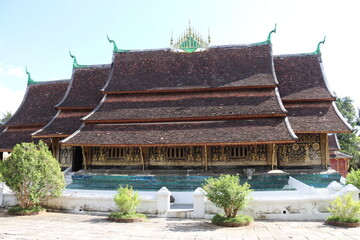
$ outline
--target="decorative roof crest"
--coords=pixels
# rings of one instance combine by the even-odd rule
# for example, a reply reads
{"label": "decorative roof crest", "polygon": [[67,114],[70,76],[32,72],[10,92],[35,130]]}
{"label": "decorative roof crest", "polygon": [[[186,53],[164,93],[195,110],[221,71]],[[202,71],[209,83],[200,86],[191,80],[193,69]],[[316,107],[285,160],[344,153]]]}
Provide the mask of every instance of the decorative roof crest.
{"label": "decorative roof crest", "polygon": [[70,51],[69,50],[70,57],[73,58],[73,68],[76,68],[74,69],[84,67],[88,67],[88,65],[81,65],[77,63],[77,61],[76,57],[72,55]]}
{"label": "decorative roof crest", "polygon": [[253,44],[256,45],[267,44],[271,43],[271,37],[274,32],[275,34],[277,29],[277,25],[275,22],[275,26],[274,29],[269,32],[268,36],[266,41],[255,43]]}
{"label": "decorative roof crest", "polygon": [[275,26],[273,30],[269,32],[268,37],[266,41],[266,42],[271,43],[271,37],[272,33],[276,33],[277,28],[277,24],[275,22]]}
{"label": "decorative roof crest", "polygon": [[30,74],[27,69],[27,66],[25,69],[26,71],[27,76],[28,74],[28,79],[27,84],[28,86],[33,84],[38,83],[32,79]]}
{"label": "decorative roof crest", "polygon": [[118,48],[114,40],[112,40],[107,36],[109,35],[106,35],[109,42],[110,43],[112,43],[114,47],[113,50],[114,53],[124,52],[128,52],[130,50],[118,49]]}
{"label": "decorative roof crest", "polygon": [[210,35],[210,30],[208,33],[208,41],[203,40],[202,36],[190,25],[190,19],[189,21],[189,25],[188,27],[174,43],[173,36],[171,36],[170,42],[171,48],[177,51],[187,52],[190,53],[201,50],[201,49],[208,48],[210,44],[211,40]]}
{"label": "decorative roof crest", "polygon": [[324,38],[324,39],[318,43],[316,51],[315,50],[314,54],[321,54],[320,47],[320,45],[325,43],[326,37],[325,35]]}

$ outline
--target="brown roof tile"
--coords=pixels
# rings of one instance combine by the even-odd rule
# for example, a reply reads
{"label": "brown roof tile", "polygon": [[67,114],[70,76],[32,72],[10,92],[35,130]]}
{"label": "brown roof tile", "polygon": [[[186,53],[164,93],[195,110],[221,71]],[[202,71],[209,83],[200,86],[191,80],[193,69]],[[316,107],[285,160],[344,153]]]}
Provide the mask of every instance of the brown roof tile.
{"label": "brown roof tile", "polygon": [[13,116],[6,124],[6,126],[42,126],[47,124],[57,112],[54,106],[62,99],[65,93],[69,83],[69,80],[63,80],[59,81],[50,81],[38,83],[28,86],[28,87],[21,105],[17,111]]}
{"label": "brown roof tile", "polygon": [[55,137],[66,137],[70,135],[78,129],[81,125],[81,118],[82,118],[91,112],[88,110],[60,110],[59,114],[54,117],[52,121],[48,123],[49,124],[35,133],[33,135],[34,138]]}
{"label": "brown roof tile", "polygon": [[335,108],[334,103],[328,102],[324,102],[320,103],[314,102],[316,103],[297,103],[295,104],[285,103],[285,107],[289,113],[288,115],[290,123],[295,133],[310,132],[325,132],[329,133],[346,132],[350,132],[352,128],[347,125],[344,122],[338,114],[339,114]]}
{"label": "brown roof tile", "polygon": [[227,116],[274,114],[284,114],[276,98],[274,89],[250,89],[252,90],[224,91],[194,92],[151,94],[112,95],[107,96],[106,100],[103,104],[94,114],[89,117],[86,121],[119,120],[133,120],[146,119],[150,120],[163,119],[198,118],[202,118],[206,117],[210,119],[218,117]]}
{"label": "brown roof tile", "polygon": [[30,134],[35,131],[38,130],[38,127],[27,127],[23,128],[23,127],[18,128],[14,127],[10,127],[0,133],[0,152],[11,152],[13,147],[17,144],[24,142],[32,142],[31,136]]}
{"label": "brown roof tile", "polygon": [[100,91],[108,79],[110,69],[110,65],[95,65],[93,66],[74,69],[72,79],[67,93],[63,100],[58,104],[57,108],[95,108],[100,101],[102,99],[103,95]]}
{"label": "brown roof tile", "polygon": [[179,145],[203,145],[226,144],[266,143],[285,142],[290,142],[294,141],[293,136],[288,132],[288,127],[284,118],[272,119],[242,120],[224,121],[179,123],[155,124],[91,124],[84,127],[76,134],[63,141],[63,145],[71,145],[96,146],[101,145],[132,146]]}
{"label": "brown roof tile", "polygon": [[330,99],[334,99],[334,96],[328,91],[326,80],[323,74],[321,59],[319,55],[301,54],[296,55],[287,55],[274,57],[274,62],[277,79],[279,83],[279,90],[281,97],[284,102],[298,100]]}
{"label": "brown roof tile", "polygon": [[110,81],[105,88],[105,92],[117,92],[142,91],[200,89],[205,88],[234,87],[243,87],[263,85],[274,85],[276,81],[273,76],[273,68],[271,52],[271,46],[268,44],[254,45],[223,47],[211,48],[203,52],[185,53],[172,52],[171,50],[139,51],[115,53],[112,73]]}

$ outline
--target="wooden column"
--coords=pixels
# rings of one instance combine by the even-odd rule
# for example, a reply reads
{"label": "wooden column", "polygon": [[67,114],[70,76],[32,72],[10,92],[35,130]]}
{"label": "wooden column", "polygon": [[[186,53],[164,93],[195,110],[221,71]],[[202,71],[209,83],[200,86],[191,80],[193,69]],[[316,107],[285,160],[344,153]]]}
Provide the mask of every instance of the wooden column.
{"label": "wooden column", "polygon": [[208,155],[207,146],[204,146],[205,158],[205,164],[206,162],[205,169],[207,172],[208,168]]}
{"label": "wooden column", "polygon": [[321,164],[324,169],[327,169],[328,165],[329,167],[330,161],[329,151],[328,142],[328,137],[327,133],[323,133],[321,134],[320,135],[321,153]]}
{"label": "wooden column", "polygon": [[268,144],[267,147],[267,161],[268,165],[270,165],[272,170],[275,169],[277,169],[277,164],[278,166],[277,162],[276,151],[276,144]]}
{"label": "wooden column", "polygon": [[90,164],[90,147],[86,147],[82,146],[81,149],[82,147],[82,151],[83,159],[84,169],[88,169],[88,165]]}
{"label": "wooden column", "polygon": [[138,147],[140,148],[140,157],[142,168],[142,170],[145,170],[145,165],[143,151],[142,147]]}

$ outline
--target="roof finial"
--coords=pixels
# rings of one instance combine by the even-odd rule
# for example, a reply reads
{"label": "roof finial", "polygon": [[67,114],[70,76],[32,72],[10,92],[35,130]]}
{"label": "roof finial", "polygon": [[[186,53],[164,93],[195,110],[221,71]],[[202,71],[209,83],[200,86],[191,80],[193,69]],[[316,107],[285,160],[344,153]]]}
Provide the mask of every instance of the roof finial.
{"label": "roof finial", "polygon": [[271,31],[270,32],[266,41],[266,42],[271,43],[271,37],[272,33],[276,33],[277,25],[276,23],[275,26],[273,30]]}
{"label": "roof finial", "polygon": [[324,38],[324,39],[318,43],[316,51],[313,53],[317,54],[321,54],[320,47],[320,45],[325,43],[326,37],[325,35]]}
{"label": "roof finial", "polygon": [[173,30],[171,33],[170,45],[172,48],[173,44]]}
{"label": "roof finial", "polygon": [[119,51],[117,46],[114,40],[112,40],[107,36],[109,35],[106,35],[109,42],[109,43],[113,43],[114,48],[113,51],[114,52],[118,52]]}
{"label": "roof finial", "polygon": [[208,43],[210,46],[211,40],[210,31],[210,27],[208,30]]}
{"label": "roof finial", "polygon": [[26,72],[27,76],[28,74],[28,79],[27,84],[28,86],[36,83],[36,81],[32,80],[32,79],[29,72],[28,71],[26,66],[26,70],[25,68]]}
{"label": "roof finial", "polygon": [[70,51],[69,50],[70,57],[73,58],[73,68],[79,68],[80,65],[77,63],[77,61],[76,57],[72,55]]}

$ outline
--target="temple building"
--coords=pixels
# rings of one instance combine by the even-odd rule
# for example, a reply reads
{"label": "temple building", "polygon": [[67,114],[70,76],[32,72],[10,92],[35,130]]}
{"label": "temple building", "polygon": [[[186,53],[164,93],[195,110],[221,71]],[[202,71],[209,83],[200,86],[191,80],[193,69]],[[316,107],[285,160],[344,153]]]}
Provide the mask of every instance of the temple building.
{"label": "temple building", "polygon": [[271,31],[266,41],[252,44],[223,46],[210,46],[210,35],[206,41],[190,26],[176,42],[171,38],[171,48],[139,51],[119,49],[113,39],[108,41],[114,45],[112,63],[103,65],[79,65],[74,55],[73,73],[70,81],[63,81],[29,84],[22,106],[5,125],[0,137],[0,151],[10,151],[16,143],[42,139],[46,141],[63,168],[72,167],[72,170],[106,168],[146,170],[159,169],[195,169],[207,171],[215,170],[255,168],[259,172],[274,169],[296,169],[321,170],[330,165],[328,134],[352,132],[351,128],[342,117],[334,103],[336,98],[330,91],[323,71],[320,48],[321,41],[316,51],[311,53],[283,55],[276,56],[272,55]]}

